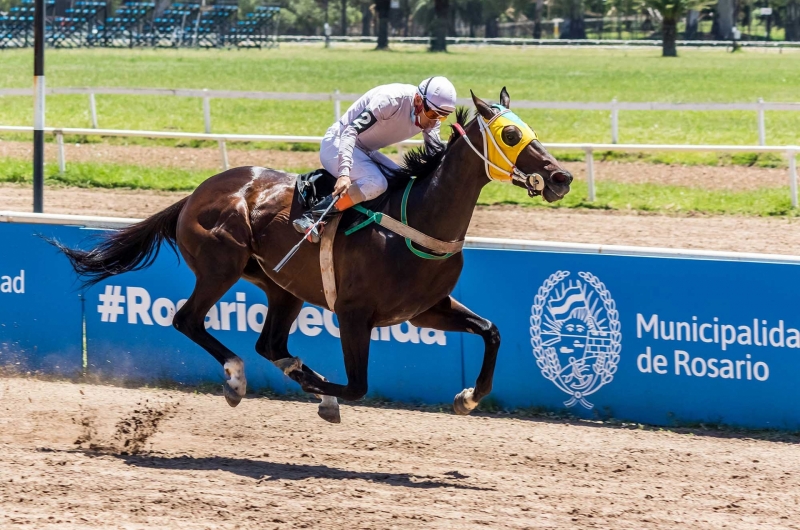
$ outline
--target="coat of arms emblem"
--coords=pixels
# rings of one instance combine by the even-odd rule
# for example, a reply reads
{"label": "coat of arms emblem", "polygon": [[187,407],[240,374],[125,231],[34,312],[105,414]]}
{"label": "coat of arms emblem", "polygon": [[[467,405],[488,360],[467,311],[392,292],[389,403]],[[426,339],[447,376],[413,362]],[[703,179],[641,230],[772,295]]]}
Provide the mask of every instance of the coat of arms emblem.
{"label": "coat of arms emblem", "polygon": [[611,382],[616,371],[621,349],[621,338],[619,317],[615,303],[605,285],[595,276],[588,272],[578,272],[578,278],[568,279],[570,271],[557,271],[549,276],[539,289],[534,299],[530,321],[531,342],[534,356],[543,376],[554,383],[559,389],[571,396],[564,404],[569,408],[578,403],[589,410],[594,406],[585,398]]}

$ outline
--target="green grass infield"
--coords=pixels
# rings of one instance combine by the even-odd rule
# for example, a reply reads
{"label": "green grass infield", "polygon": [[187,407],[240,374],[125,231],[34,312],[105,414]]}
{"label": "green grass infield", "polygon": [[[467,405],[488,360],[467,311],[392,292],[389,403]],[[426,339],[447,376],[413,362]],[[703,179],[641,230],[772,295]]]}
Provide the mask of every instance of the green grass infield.
{"label": "green grass infield", "polygon": [[[468,97],[470,88],[483,98],[497,98],[501,87],[507,86],[513,100],[574,101],[702,102],[754,102],[760,97],[773,102],[797,101],[800,82],[800,51],[745,50],[734,54],[719,49],[681,50],[678,58],[661,58],[659,49],[570,49],[503,47],[454,47],[446,54],[429,54],[421,47],[398,46],[391,52],[377,52],[366,46],[337,45],[327,50],[318,45],[283,45],[278,50],[132,50],[102,49],[48,50],[47,83],[49,87],[92,86],[195,88],[259,91],[330,93],[337,89],[344,93],[362,93],[376,85],[392,82],[417,83],[429,75],[446,75],[453,81],[461,97]],[[620,143],[757,144],[756,112],[720,111],[710,112],[620,111],[619,118]],[[211,101],[213,131],[229,133],[322,135],[333,120],[333,104],[327,101],[218,100]],[[194,98],[97,95],[98,120],[100,127],[198,132],[204,129],[201,99]],[[605,111],[518,110],[545,142],[610,142],[610,115]],[[63,127],[87,127],[91,125],[87,95],[48,96],[47,125]],[[29,50],[0,51],[0,88],[31,86],[32,54]],[[800,112],[766,112],[767,143],[777,145],[800,144]],[[32,123],[32,105],[30,97],[0,97],[0,125],[26,125]],[[697,160],[696,156],[682,154],[681,159]]]}

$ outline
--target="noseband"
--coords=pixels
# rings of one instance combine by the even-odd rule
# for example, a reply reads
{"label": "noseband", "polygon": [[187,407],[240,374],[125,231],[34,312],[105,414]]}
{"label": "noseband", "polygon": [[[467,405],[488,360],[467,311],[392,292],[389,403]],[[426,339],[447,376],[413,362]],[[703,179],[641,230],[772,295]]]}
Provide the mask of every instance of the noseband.
{"label": "noseband", "polygon": [[[504,180],[493,177],[490,171],[490,167],[500,172],[509,174],[510,180],[527,189],[530,198],[541,194],[545,186],[544,178],[538,173],[527,174],[523,172],[511,161],[497,142],[489,127],[497,118],[511,111],[504,108],[487,121],[480,115],[478,121],[483,141],[483,154],[478,150],[469,139],[461,124],[452,125],[464,139],[472,150],[483,160],[487,177],[491,180],[500,181]],[[496,150],[511,169],[504,169],[490,160],[488,154],[488,143],[487,138],[492,141]]]}

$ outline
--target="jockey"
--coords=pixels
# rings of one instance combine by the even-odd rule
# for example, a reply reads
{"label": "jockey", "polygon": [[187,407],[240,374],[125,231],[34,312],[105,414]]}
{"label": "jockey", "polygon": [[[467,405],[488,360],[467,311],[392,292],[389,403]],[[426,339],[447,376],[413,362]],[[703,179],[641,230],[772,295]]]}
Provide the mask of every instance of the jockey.
{"label": "jockey", "polygon": [[[369,91],[354,103],[341,118],[328,129],[320,146],[320,161],[328,172],[338,177],[332,194],[321,201],[293,223],[298,232],[307,234],[315,221],[330,206],[334,196],[340,195],[332,209],[332,213],[341,212],[358,203],[376,198],[386,191],[388,184],[384,173],[399,168],[394,162],[378,150],[411,138],[422,131],[427,149],[441,145],[440,124],[455,110],[456,92],[451,82],[444,77],[436,76],[425,79],[417,87],[405,84],[391,84],[379,86]],[[319,241],[319,233],[315,230],[309,233],[309,239],[315,243]]]}

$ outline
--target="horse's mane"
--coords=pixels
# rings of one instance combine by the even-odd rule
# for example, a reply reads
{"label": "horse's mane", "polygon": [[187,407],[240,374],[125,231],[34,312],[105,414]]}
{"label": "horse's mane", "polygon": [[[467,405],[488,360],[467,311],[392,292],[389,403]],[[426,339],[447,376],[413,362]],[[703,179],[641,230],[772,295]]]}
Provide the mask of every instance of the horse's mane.
{"label": "horse's mane", "polygon": [[[408,181],[414,176],[419,181],[431,176],[440,165],[445,155],[459,135],[453,129],[447,144],[429,145],[407,151],[398,169],[388,172],[387,177],[390,189],[407,185]],[[459,106],[456,110],[456,122],[463,127],[467,126],[471,118],[469,108]]]}

